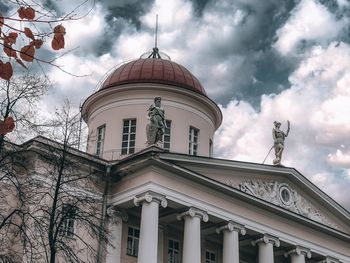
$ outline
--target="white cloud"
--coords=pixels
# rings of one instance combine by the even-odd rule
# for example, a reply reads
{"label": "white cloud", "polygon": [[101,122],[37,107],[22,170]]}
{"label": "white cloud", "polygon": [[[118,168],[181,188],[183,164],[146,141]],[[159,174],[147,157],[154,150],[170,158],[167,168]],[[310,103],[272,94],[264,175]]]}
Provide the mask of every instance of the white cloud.
{"label": "white cloud", "polygon": [[292,11],[291,15],[285,24],[276,32],[277,40],[274,46],[282,55],[289,55],[296,50],[297,46],[302,40],[311,41],[317,41],[319,42],[331,40],[340,34],[346,24],[344,20],[338,20],[332,13],[328,11],[326,7],[314,0],[302,0]]}
{"label": "white cloud", "polygon": [[[350,160],[350,148],[349,136],[350,132],[350,121],[349,117],[350,107],[349,78],[350,70],[350,45],[343,43],[338,44],[332,43],[326,48],[315,47],[311,52],[309,57],[304,59],[290,77],[291,87],[275,96],[262,96],[261,110],[258,112],[245,102],[238,103],[234,101],[223,108],[224,118],[223,125],[218,131],[216,137],[217,154],[221,157],[232,159],[261,163],[273,143],[271,132],[273,119],[282,121],[282,129],[286,130],[285,121],[290,120],[292,125],[290,135],[286,139],[286,146],[282,160],[283,165],[295,167],[322,189],[335,198],[345,206],[350,209],[350,201],[347,197],[344,190],[350,188],[350,181],[343,176],[349,172]],[[273,155],[273,150],[266,163],[272,163]]]}

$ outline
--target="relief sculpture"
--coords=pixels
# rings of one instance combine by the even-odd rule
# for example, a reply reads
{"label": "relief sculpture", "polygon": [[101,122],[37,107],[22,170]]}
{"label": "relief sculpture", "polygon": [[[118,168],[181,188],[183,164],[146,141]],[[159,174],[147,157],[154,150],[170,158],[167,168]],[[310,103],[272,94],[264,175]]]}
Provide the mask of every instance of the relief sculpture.
{"label": "relief sculpture", "polygon": [[293,212],[301,215],[313,220],[332,227],[337,228],[335,224],[333,223],[325,216],[314,206],[302,196],[295,190],[290,187],[286,183],[282,183],[275,181],[264,181],[258,180],[254,181],[250,180],[251,181],[245,181],[237,185],[235,185],[230,182],[224,182],[230,186],[274,204],[280,206]]}

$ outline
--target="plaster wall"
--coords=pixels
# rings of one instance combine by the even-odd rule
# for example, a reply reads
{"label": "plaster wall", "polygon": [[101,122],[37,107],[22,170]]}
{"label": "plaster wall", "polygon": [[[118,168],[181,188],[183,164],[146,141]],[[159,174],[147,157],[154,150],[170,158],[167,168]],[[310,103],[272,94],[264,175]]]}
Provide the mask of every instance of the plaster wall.
{"label": "plaster wall", "polygon": [[[89,136],[87,152],[95,155],[96,149],[96,142],[97,128],[102,125],[106,125],[104,145],[102,158],[111,159],[120,159],[122,137],[123,119],[136,119],[136,134],[135,151],[146,148],[146,126],[149,122],[147,118],[147,111],[156,96],[162,97],[162,106],[165,111],[165,118],[171,121],[170,151],[181,153],[188,154],[189,142],[189,128],[192,126],[200,130],[199,137],[198,155],[205,156],[209,156],[209,139],[213,140],[213,136],[218,122],[217,118],[210,108],[201,101],[190,95],[190,91],[177,92],[175,88],[169,89],[162,89],[159,85],[151,88],[138,86],[125,89],[119,88],[107,94],[102,95],[92,103],[87,112],[86,118],[89,129]],[[206,97],[204,100],[210,101]],[[204,96],[195,94],[195,96]]]}

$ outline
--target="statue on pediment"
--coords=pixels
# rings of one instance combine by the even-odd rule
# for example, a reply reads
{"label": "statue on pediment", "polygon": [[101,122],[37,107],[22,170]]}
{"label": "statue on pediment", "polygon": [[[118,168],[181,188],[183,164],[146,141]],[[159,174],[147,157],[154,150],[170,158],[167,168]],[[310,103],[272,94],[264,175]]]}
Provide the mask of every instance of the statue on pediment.
{"label": "statue on pediment", "polygon": [[274,145],[273,145],[275,153],[275,159],[273,160],[273,164],[276,165],[281,165],[282,154],[284,149],[284,143],[285,139],[288,135],[290,130],[290,123],[288,119],[287,124],[287,131],[285,132],[281,130],[280,131],[281,123],[277,121],[274,121],[274,127],[272,131],[273,141],[274,139]]}
{"label": "statue on pediment", "polygon": [[163,135],[165,131],[166,125],[164,109],[161,106],[161,97],[155,97],[154,99],[154,103],[150,105],[149,109],[148,110],[148,115],[150,123],[146,126],[147,144],[148,145],[155,145],[159,142],[162,142],[163,138]]}

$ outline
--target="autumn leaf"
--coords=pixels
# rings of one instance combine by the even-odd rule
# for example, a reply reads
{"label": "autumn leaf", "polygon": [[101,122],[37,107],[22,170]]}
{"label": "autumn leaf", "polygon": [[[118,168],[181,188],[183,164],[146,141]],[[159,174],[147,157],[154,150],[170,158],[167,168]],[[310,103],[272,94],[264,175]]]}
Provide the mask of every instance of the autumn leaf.
{"label": "autumn leaf", "polygon": [[12,65],[8,62],[4,63],[0,60],[0,78],[7,80],[8,80],[12,77],[13,73]]}
{"label": "autumn leaf", "polygon": [[31,44],[29,45],[34,45],[36,49],[38,49],[42,46],[43,42],[43,40],[39,39],[35,39],[29,43]]}
{"label": "autumn leaf", "polygon": [[22,60],[23,59],[24,61],[31,62],[33,61],[35,52],[35,49],[33,45],[27,45],[21,48],[20,56]]}
{"label": "autumn leaf", "polygon": [[17,11],[19,15],[20,18],[23,19],[33,20],[35,17],[35,10],[33,8],[29,7],[20,7]]}
{"label": "autumn leaf", "polygon": [[6,135],[8,133],[13,131],[15,127],[15,124],[13,118],[11,116],[4,118],[4,121],[0,121],[0,135]]}
{"label": "autumn leaf", "polygon": [[4,44],[4,53],[8,55],[7,56],[11,57],[15,57],[16,58],[17,56],[17,52],[11,47],[12,46],[8,44]]}
{"label": "autumn leaf", "polygon": [[8,118],[7,116],[4,120],[4,122],[7,128],[7,133],[10,132],[12,132],[14,130],[15,126],[15,124],[13,119],[10,115]]}
{"label": "autumn leaf", "polygon": [[4,18],[0,12],[0,27],[2,27],[4,23]]}
{"label": "autumn leaf", "polygon": [[11,45],[17,42],[16,41],[16,40],[18,36],[18,33],[14,32],[10,32],[7,37],[6,35],[5,38],[4,42],[9,43]]}
{"label": "autumn leaf", "polygon": [[29,38],[33,40],[34,40],[34,36],[31,30],[32,29],[30,29],[26,27],[25,26],[24,31],[25,35]]}
{"label": "autumn leaf", "polygon": [[17,58],[16,61],[16,62],[26,69],[28,69],[26,65],[24,64],[22,60]]}
{"label": "autumn leaf", "polygon": [[62,34],[58,33],[59,34],[55,34],[54,38],[52,39],[51,46],[53,50],[57,50],[62,49],[64,48],[65,44],[64,36]]}
{"label": "autumn leaf", "polygon": [[54,29],[54,33],[57,34],[65,34],[66,32],[65,31],[65,27],[60,24],[61,25],[57,25]]}

